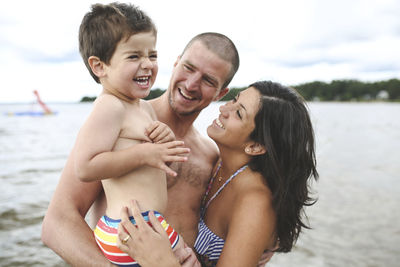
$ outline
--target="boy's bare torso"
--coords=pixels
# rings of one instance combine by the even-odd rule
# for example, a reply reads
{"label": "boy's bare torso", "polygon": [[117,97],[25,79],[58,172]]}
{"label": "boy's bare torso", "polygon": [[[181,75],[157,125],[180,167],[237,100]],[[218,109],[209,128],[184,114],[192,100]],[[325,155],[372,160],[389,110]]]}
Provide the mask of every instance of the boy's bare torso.
{"label": "boy's bare torso", "polygon": [[[167,188],[165,172],[159,169],[144,165],[126,174],[119,177],[113,177],[113,179],[106,179],[102,180],[104,190],[107,200],[106,215],[112,218],[119,218],[122,206],[127,206],[130,200],[134,199],[139,202],[142,210],[155,210],[164,213],[166,209],[167,199]],[[145,129],[150,123],[156,119],[154,112],[149,104],[141,100],[138,105],[125,104],[125,114],[121,130],[118,138],[112,150],[116,151],[125,149],[139,143],[152,141],[145,135]]]}
{"label": "boy's bare torso", "polygon": [[[197,228],[200,212],[201,201],[208,183],[214,165],[218,158],[218,150],[216,146],[210,139],[203,136],[196,130],[192,127],[183,138],[177,137],[177,140],[183,140],[186,147],[191,149],[187,162],[181,163],[174,162],[169,166],[179,174],[175,177],[168,176],[166,180],[161,176],[153,177],[154,174],[149,173],[153,178],[143,177],[140,182],[150,182],[157,183],[157,187],[160,192],[168,189],[168,196],[164,203],[167,203],[167,207],[161,208],[158,211],[164,214],[168,222],[183,238],[188,245],[192,248],[197,234]],[[116,218],[119,218],[119,212],[121,209],[121,202],[128,201],[134,198],[138,200],[143,211],[144,206],[137,197],[141,197],[147,202],[149,198],[162,195],[166,197],[166,193],[155,195],[156,193],[142,197],[141,194],[151,192],[144,189],[139,182],[127,183],[120,182],[118,185],[111,185],[108,189],[106,184],[104,184],[106,195],[109,201],[115,200],[115,204],[108,203],[109,208],[115,205],[116,213]],[[144,134],[144,126],[136,127],[136,122],[125,120],[130,125],[125,128],[133,130],[128,130],[135,133],[135,139],[119,138],[114,149],[121,149],[148,139]],[[89,221],[92,226],[96,223],[98,219],[104,212],[106,205],[106,200],[101,193],[90,211]],[[130,173],[124,177],[134,176],[141,177],[140,168],[137,171]],[[152,109],[149,110],[150,118],[141,121],[149,123],[152,119]],[[157,207],[152,204],[145,206],[149,209],[156,209]],[[118,197],[119,191],[126,192],[122,198]],[[152,168],[144,167],[143,175]],[[155,170],[165,177],[164,172],[157,169]],[[117,183],[120,178],[114,179],[113,182]],[[150,184],[149,188],[153,188],[154,184]],[[166,182],[161,186],[161,181]],[[131,116],[137,117],[137,113]],[[156,118],[156,112],[153,117]],[[121,137],[127,136],[121,134]],[[135,181],[139,179],[132,179]],[[102,180],[108,182],[112,181]]]}

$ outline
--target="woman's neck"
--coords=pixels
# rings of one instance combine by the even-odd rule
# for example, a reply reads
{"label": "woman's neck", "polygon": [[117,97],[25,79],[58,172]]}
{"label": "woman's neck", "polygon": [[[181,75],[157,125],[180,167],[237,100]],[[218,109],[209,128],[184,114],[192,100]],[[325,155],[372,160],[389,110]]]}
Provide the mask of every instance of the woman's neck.
{"label": "woman's neck", "polygon": [[220,158],[222,162],[221,168],[220,172],[223,172],[224,176],[229,175],[233,173],[238,169],[247,164],[250,162],[250,157],[246,154],[244,152],[238,151],[233,151],[224,147],[219,146],[220,154]]}

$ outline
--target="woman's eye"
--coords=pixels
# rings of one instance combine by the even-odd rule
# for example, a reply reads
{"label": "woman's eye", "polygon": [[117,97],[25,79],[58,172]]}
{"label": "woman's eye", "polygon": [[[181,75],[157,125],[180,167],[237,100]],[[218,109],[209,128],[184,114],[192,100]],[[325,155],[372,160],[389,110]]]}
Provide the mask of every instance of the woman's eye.
{"label": "woman's eye", "polygon": [[241,119],[242,119],[242,117],[239,110],[236,111],[238,117]]}

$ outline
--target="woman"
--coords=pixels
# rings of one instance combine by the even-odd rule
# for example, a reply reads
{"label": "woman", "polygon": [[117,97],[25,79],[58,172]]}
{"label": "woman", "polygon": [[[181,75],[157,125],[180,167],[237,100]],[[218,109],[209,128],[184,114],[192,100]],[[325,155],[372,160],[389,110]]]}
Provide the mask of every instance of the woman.
{"label": "woman", "polygon": [[[316,203],[309,195],[309,181],[313,178],[317,179],[313,129],[304,100],[292,89],[273,82],[265,81],[252,84],[232,101],[220,107],[220,115],[207,130],[208,135],[214,140],[220,151],[220,160],[216,167],[203,201],[203,208],[199,225],[199,232],[194,247],[203,266],[255,266],[264,251],[269,250],[280,252],[290,252],[303,228],[308,228],[303,218],[304,212],[303,207]],[[135,254],[135,258],[145,255],[143,240],[137,244],[121,244],[121,249]],[[119,238],[126,238],[126,232],[130,235],[138,234],[138,230],[125,223],[125,231],[120,227]],[[165,261],[172,258],[172,253],[159,256]],[[160,250],[165,252],[169,247]],[[134,216],[139,216],[135,211]]]}

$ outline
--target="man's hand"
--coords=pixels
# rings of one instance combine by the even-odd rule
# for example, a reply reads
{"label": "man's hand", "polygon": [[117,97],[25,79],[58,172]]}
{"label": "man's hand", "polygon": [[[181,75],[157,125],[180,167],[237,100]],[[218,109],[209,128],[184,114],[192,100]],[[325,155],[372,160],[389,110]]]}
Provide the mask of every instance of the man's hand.
{"label": "man's hand", "polygon": [[272,251],[265,251],[262,255],[258,263],[257,267],[264,267],[269,260],[271,259],[274,254],[274,252]]}
{"label": "man's hand", "polygon": [[178,260],[180,263],[182,267],[201,267],[201,265],[192,249],[185,244],[185,248],[178,249],[174,251],[175,256]]}

